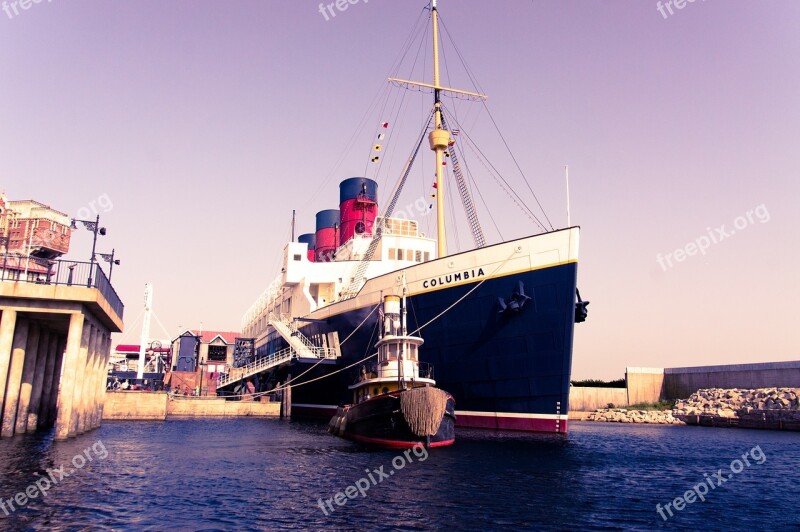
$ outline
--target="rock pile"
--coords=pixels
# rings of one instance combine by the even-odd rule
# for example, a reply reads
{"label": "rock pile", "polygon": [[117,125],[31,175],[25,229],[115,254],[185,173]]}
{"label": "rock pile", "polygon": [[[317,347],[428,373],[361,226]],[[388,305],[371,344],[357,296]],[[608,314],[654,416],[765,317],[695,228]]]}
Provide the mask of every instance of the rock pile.
{"label": "rock pile", "polygon": [[599,409],[589,415],[586,420],[590,421],[609,422],[632,423],[659,424],[684,424],[684,422],[674,417],[672,411],[629,410],[622,408],[607,408],[603,409]]}
{"label": "rock pile", "polygon": [[700,389],[685,400],[677,401],[673,413],[677,417],[684,419],[695,416],[730,419],[761,419],[767,421],[800,421],[800,389],[792,388],[732,389]]}

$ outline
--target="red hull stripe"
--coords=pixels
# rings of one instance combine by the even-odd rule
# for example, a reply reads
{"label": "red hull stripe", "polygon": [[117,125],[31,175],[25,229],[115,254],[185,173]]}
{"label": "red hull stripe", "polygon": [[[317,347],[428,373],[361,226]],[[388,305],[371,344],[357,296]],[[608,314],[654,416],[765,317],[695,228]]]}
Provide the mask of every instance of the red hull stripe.
{"label": "red hull stripe", "polygon": [[[476,412],[465,413],[456,411],[457,419],[456,428],[477,428],[497,430],[513,430],[517,431],[567,433],[568,421],[565,416],[545,415],[541,417],[531,417],[534,415],[527,415],[523,417],[518,417],[512,414],[507,415],[491,412],[484,413]],[[319,405],[302,405],[298,404],[293,406],[294,410],[305,415],[331,416],[336,413],[337,406]]]}
{"label": "red hull stripe", "polygon": [[[396,440],[390,440],[378,438],[372,438],[353,434],[345,432],[344,437],[350,439],[364,443],[372,444],[394,449],[409,449],[422,444],[419,442],[412,442]],[[455,440],[453,439],[436,442],[431,442],[430,446],[431,448],[452,445]]]}
{"label": "red hull stripe", "polygon": [[485,415],[473,414],[465,414],[457,413],[457,422],[456,427],[492,429],[497,430],[513,430],[518,431],[541,432],[566,433],[567,429],[568,421],[564,419],[537,418],[531,417],[511,417],[500,414],[489,414]]}

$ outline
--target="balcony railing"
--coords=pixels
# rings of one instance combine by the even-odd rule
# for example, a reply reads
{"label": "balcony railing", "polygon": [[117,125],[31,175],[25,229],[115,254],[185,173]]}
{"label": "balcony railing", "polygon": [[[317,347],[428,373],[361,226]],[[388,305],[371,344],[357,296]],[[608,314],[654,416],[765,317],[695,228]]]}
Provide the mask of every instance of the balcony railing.
{"label": "balcony railing", "polygon": [[98,263],[63,260],[50,260],[11,253],[5,253],[0,256],[0,282],[21,282],[45,285],[81,286],[98,289],[118,316],[123,318],[124,305]]}

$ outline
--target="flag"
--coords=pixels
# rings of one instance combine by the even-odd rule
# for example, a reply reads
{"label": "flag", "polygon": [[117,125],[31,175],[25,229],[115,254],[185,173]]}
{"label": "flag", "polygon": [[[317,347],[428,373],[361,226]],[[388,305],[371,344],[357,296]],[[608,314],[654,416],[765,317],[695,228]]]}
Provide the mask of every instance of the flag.
{"label": "flag", "polygon": [[382,128],[388,128],[389,124],[389,122],[383,122],[381,125]]}
{"label": "flag", "polygon": [[371,162],[375,163],[376,162],[380,159],[379,158],[378,156],[374,156],[371,160]]}
{"label": "flag", "polygon": [[433,186],[434,189],[437,189],[438,187],[438,185],[436,181],[434,181]]}
{"label": "flag", "polygon": [[453,136],[458,136],[460,133],[460,129],[455,129],[451,131],[451,132]]}
{"label": "flag", "polygon": [[381,151],[382,147],[382,145],[381,144],[377,144],[373,146],[374,151]]}
{"label": "flag", "polygon": [[447,164],[447,162],[446,161],[442,161],[442,166],[446,166]]}
{"label": "flag", "polygon": [[380,133],[378,136],[378,140],[383,140],[385,138],[385,134],[384,133]]}

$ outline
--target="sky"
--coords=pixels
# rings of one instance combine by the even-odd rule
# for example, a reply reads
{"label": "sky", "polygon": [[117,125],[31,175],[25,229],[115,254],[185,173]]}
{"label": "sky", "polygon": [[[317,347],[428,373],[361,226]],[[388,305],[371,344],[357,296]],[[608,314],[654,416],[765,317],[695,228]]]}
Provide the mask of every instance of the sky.
{"label": "sky", "polygon": [[[573,378],[621,378],[627,366],[666,367],[800,359],[795,310],[800,291],[793,265],[800,261],[800,185],[800,3],[793,0],[715,0],[687,2],[681,10],[652,1],[439,0],[443,21],[488,100],[486,104],[454,101],[461,123],[528,206],[536,203],[504,144],[505,140],[554,228],[567,226],[564,164],[570,168],[571,223],[582,227],[578,287],[589,304],[589,320],[575,327]],[[241,316],[276,275],[294,208],[298,233],[312,231],[315,211],[337,207],[339,180],[365,174],[378,179],[383,199],[395,181],[430,105],[429,95],[387,87],[385,80],[426,4],[425,0],[360,0],[322,15],[319,2],[303,0],[216,1],[54,0],[0,12],[0,189],[11,199],[35,199],[73,216],[99,214],[109,234],[98,241],[99,252],[115,250],[122,263],[114,269],[113,284],[125,303],[126,341],[137,343],[145,282],[153,283],[155,314],[152,336],[177,336],[180,329],[239,330]],[[480,165],[472,165],[474,184],[484,197],[477,207],[491,243],[539,231]],[[421,154],[423,169],[413,172],[404,204],[430,196],[431,154]],[[431,61],[414,46],[395,73],[431,82]],[[446,80],[460,89],[475,90],[445,35]],[[381,173],[369,165],[370,148],[380,121],[392,121]],[[469,248],[469,230],[457,217],[451,220],[450,251]],[[91,233],[73,233],[70,259],[89,260]],[[432,217],[416,212],[422,229],[432,234]]]}

